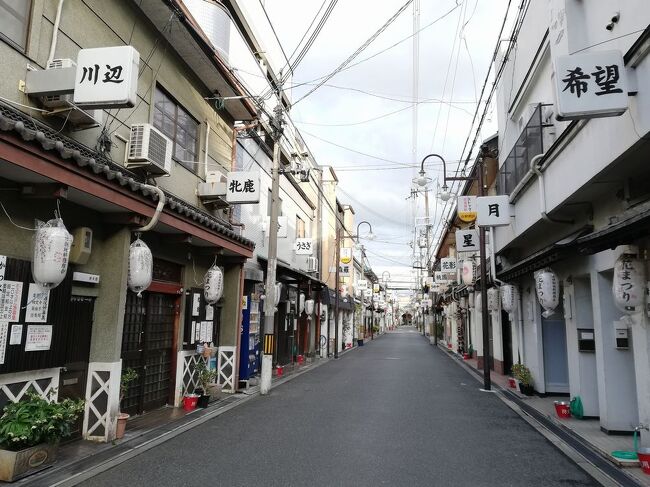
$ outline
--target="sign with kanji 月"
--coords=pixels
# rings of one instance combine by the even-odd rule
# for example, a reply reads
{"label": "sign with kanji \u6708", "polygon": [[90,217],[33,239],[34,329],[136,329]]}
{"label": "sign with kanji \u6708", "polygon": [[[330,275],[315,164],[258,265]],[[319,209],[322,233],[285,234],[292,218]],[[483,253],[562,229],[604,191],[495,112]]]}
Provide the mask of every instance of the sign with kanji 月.
{"label": "sign with kanji \u6708", "polygon": [[131,46],[118,46],[112,47],[81,49],[78,54],[73,100],[75,104],[81,105],[87,108],[127,107],[134,107],[137,100],[137,88],[140,56],[137,50]]}
{"label": "sign with kanji \u6708", "polygon": [[260,197],[260,176],[258,171],[240,171],[238,172],[229,172],[227,176],[226,191],[226,202],[233,204],[246,204],[259,203]]}
{"label": "sign with kanji \u6708", "polygon": [[457,212],[459,219],[465,222],[471,222],[475,220],[477,216],[476,209],[476,196],[459,196],[457,202]]}
{"label": "sign with kanji \u6708", "polygon": [[309,238],[296,238],[294,245],[294,250],[296,255],[313,255],[313,239]]}
{"label": "sign with kanji \u6708", "polygon": [[557,56],[554,61],[554,80],[557,103],[557,120],[568,120],[622,115],[628,109],[628,96],[626,72],[622,51],[612,50]]}
{"label": "sign with kanji \u6708", "polygon": [[480,250],[479,239],[479,233],[477,229],[470,229],[468,230],[458,230],[455,232],[456,244],[456,250],[459,252],[471,252]]}
{"label": "sign with kanji \u6708", "polygon": [[505,226],[510,224],[510,208],[509,197],[506,195],[500,195],[498,196],[486,196],[477,198],[477,224],[484,227],[489,226]]}

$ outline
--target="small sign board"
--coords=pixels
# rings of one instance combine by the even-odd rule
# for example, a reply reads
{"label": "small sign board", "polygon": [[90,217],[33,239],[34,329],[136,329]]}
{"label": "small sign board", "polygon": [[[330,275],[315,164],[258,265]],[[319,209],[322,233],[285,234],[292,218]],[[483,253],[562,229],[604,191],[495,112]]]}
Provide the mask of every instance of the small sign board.
{"label": "small sign board", "polygon": [[294,245],[294,251],[296,255],[313,255],[313,239],[309,238],[296,238]]}
{"label": "small sign board", "polygon": [[46,351],[50,349],[52,336],[52,325],[27,325],[27,332],[25,344],[25,351]]}
{"label": "small sign board", "polygon": [[458,230],[455,232],[456,244],[456,250],[459,252],[465,252],[478,251],[480,250],[479,239],[479,233],[477,229],[471,229],[467,230]]}
{"label": "small sign board", "polygon": [[476,196],[459,196],[457,200],[457,212],[459,219],[465,222],[471,222],[475,220],[477,216],[476,207]]}
{"label": "small sign board", "polygon": [[500,195],[496,196],[486,196],[477,198],[477,224],[484,227],[489,226],[506,226],[510,224],[510,205],[508,195]]}
{"label": "small sign board", "polygon": [[260,174],[256,171],[238,171],[236,172],[229,172],[227,176],[226,191],[226,202],[233,204],[252,204],[259,203],[260,199]]}
{"label": "small sign board", "polygon": [[357,281],[357,288],[360,290],[365,290],[368,288],[368,284],[367,280],[363,279],[361,279]]}
{"label": "small sign board", "polygon": [[352,260],[352,248],[350,247],[344,247],[340,249],[340,262],[344,264],[349,264]]}

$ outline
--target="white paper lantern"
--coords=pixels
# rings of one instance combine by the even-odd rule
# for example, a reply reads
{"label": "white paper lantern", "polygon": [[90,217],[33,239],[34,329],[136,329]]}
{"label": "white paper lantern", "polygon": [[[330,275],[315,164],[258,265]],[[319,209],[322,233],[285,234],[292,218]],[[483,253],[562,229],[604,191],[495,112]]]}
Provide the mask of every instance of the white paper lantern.
{"label": "white paper lantern", "polygon": [[465,285],[469,286],[473,285],[476,281],[478,272],[477,271],[477,265],[473,259],[469,259],[467,260],[463,260],[462,264],[462,268],[461,275],[462,281]]}
{"label": "white paper lantern", "polygon": [[130,246],[127,284],[129,289],[134,292],[140,297],[142,292],[150,286],[152,280],[153,260],[152,254],[145,242],[137,238]]}
{"label": "white paper lantern", "polygon": [[305,301],[305,307],[304,305],[305,310],[305,312],[307,315],[311,315],[314,313],[315,301],[312,299],[310,299]]}
{"label": "white paper lantern", "polygon": [[546,268],[535,273],[536,291],[539,303],[546,310],[541,314],[547,318],[552,315],[559,304],[560,290],[558,277],[553,270],[549,268]]}
{"label": "white paper lantern", "polygon": [[38,228],[35,233],[33,240],[33,248],[32,271],[34,282],[43,289],[50,289],[54,288],[63,281],[67,273],[69,254],[73,238],[68,232],[62,220],[57,218],[49,221]]}
{"label": "white paper lantern", "polygon": [[304,293],[300,293],[298,303],[298,314],[301,315],[305,310],[305,295]]}
{"label": "white paper lantern", "polygon": [[499,292],[498,288],[492,287],[487,290],[487,307],[490,312],[495,312],[499,310],[499,300],[500,302]]}
{"label": "white paper lantern", "polygon": [[503,310],[508,313],[513,313],[516,308],[518,299],[518,292],[517,288],[513,285],[505,285],[500,288],[501,296],[501,305]]}
{"label": "white paper lantern", "polygon": [[218,266],[214,265],[206,272],[204,279],[204,297],[206,302],[211,305],[217,303],[223,295],[224,283],[223,272]]}
{"label": "white paper lantern", "polygon": [[482,313],[482,293],[479,289],[479,291],[475,292],[474,307],[476,312],[478,313]]}
{"label": "white paper lantern", "polygon": [[633,314],[642,311],[644,307],[645,285],[645,270],[643,261],[630,254],[623,254],[617,258],[614,268],[613,291],[614,300],[618,309],[628,314]]}
{"label": "white paper lantern", "polygon": [[277,307],[280,301],[281,294],[282,288],[282,283],[279,283],[279,282],[275,284],[275,294],[274,305]]}

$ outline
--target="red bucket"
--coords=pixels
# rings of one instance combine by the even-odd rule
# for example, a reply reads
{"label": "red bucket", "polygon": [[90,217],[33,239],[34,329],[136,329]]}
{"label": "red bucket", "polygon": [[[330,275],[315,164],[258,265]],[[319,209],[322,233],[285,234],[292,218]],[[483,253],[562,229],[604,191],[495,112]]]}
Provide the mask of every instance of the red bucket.
{"label": "red bucket", "polygon": [[188,412],[192,411],[196,408],[198,400],[198,395],[194,394],[190,394],[183,397],[183,409]]}
{"label": "red bucket", "polygon": [[304,363],[304,356],[302,355],[297,355],[297,363],[300,365]]}
{"label": "red bucket", "polygon": [[510,388],[516,389],[517,387],[517,382],[515,378],[509,377],[508,380],[508,384]]}
{"label": "red bucket", "polygon": [[276,376],[281,377],[283,374],[283,366],[276,366]]}
{"label": "red bucket", "polygon": [[637,452],[638,459],[643,472],[646,474],[650,475],[650,448],[640,448]]}
{"label": "red bucket", "polygon": [[570,408],[570,404],[566,402],[560,401],[555,401],[554,404],[556,412],[559,418],[566,419],[571,418]]}

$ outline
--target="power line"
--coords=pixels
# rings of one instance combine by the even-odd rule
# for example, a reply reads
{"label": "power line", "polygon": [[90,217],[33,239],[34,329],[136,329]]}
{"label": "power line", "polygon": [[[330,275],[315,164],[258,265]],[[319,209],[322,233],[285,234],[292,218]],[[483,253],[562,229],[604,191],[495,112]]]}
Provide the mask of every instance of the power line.
{"label": "power line", "polygon": [[386,113],[377,116],[372,118],[360,121],[347,123],[334,123],[330,124],[326,123],[322,123],[306,122],[298,120],[295,120],[295,123],[306,125],[322,126],[329,127],[341,127],[354,126],[363,124],[375,121],[407,110],[416,105],[417,104],[411,104],[411,105]]}
{"label": "power line", "polygon": [[262,1],[263,0],[258,0],[259,3],[267,20],[275,38],[278,44],[290,70],[291,70],[290,62],[282,45],[274,27]]}

